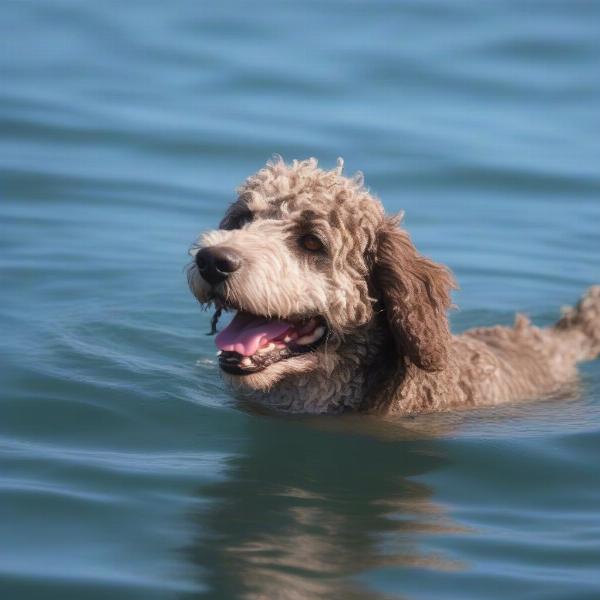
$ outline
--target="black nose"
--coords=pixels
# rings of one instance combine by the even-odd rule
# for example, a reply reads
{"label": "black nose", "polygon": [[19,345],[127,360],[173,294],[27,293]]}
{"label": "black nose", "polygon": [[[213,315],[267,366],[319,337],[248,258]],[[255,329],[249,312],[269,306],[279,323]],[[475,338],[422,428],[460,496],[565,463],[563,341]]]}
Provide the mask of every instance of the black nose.
{"label": "black nose", "polygon": [[208,282],[212,284],[216,284],[223,281],[233,272],[240,268],[242,261],[240,256],[231,248],[223,246],[216,246],[203,248],[196,254],[195,261],[198,269],[202,277]]}

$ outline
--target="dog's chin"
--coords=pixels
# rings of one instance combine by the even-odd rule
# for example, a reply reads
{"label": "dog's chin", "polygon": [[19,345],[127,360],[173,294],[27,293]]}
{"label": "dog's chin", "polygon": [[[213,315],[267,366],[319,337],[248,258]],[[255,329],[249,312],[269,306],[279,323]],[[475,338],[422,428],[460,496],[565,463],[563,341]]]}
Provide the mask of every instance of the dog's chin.
{"label": "dog's chin", "polygon": [[268,392],[278,385],[282,385],[296,376],[309,374],[317,371],[322,365],[319,352],[311,352],[306,354],[295,356],[272,364],[257,372],[238,374],[221,369],[223,379],[237,391],[244,392]]}

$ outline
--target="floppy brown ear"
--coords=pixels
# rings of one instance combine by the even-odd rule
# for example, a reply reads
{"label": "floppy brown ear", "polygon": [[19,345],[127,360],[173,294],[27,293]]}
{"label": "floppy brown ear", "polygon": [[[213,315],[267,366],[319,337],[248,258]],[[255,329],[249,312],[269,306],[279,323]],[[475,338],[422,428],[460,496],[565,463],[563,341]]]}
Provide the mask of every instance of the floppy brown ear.
{"label": "floppy brown ear", "polygon": [[451,303],[450,291],[456,286],[452,275],[447,268],[430,260],[417,252],[407,232],[399,228],[400,218],[387,218],[379,233],[377,252],[374,268],[375,282],[383,302],[389,327],[393,335],[396,346],[401,353],[408,356],[413,363],[423,370],[432,371],[442,370],[446,365],[451,334],[446,313]]}

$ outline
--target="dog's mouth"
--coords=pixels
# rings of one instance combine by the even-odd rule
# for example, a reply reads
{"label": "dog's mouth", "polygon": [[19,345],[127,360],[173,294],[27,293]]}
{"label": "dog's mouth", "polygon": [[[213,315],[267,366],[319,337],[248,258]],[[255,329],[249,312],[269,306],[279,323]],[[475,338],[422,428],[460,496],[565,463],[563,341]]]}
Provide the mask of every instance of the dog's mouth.
{"label": "dog's mouth", "polygon": [[218,350],[220,368],[227,373],[237,375],[246,375],[258,372],[279,361],[313,351],[321,345],[327,336],[327,329],[324,319],[317,317],[298,321],[274,319],[245,312],[239,310],[229,325],[216,336],[215,340]]}

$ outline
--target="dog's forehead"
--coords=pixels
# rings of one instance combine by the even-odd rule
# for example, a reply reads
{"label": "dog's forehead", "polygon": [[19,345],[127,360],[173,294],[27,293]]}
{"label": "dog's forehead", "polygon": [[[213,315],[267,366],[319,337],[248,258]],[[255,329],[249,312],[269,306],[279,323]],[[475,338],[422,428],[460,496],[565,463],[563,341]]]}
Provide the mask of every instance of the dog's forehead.
{"label": "dog's forehead", "polygon": [[273,216],[284,217],[309,210],[315,213],[320,212],[325,212],[337,205],[335,197],[325,196],[317,190],[306,189],[279,195],[253,194],[246,198],[242,197],[241,199],[252,213],[256,215]]}
{"label": "dog's forehead", "polygon": [[241,193],[237,203],[239,207],[252,213],[254,220],[267,219],[288,220],[286,219],[317,220],[326,219],[332,227],[339,227],[343,222],[346,226],[355,225],[364,221],[367,214],[374,218],[365,220],[369,222],[382,217],[383,213],[379,202],[366,193],[355,194],[342,187],[325,190],[307,186],[306,188],[285,194],[268,194],[255,191],[251,193]]}
{"label": "dog's forehead", "polygon": [[342,174],[343,163],[338,161],[338,167],[329,171],[319,168],[316,160],[294,161],[288,165],[278,158],[247,179],[238,190],[238,200],[232,208],[234,212],[251,213],[254,223],[263,219],[317,221],[334,228],[364,230],[377,228],[384,218],[383,206],[364,186],[362,174],[358,173],[351,177],[347,177]]}
{"label": "dog's forehead", "polygon": [[243,203],[253,215],[254,220],[265,219],[315,221],[326,219],[332,227],[337,227],[342,223],[350,224],[356,220],[360,209],[355,199],[332,196],[327,196],[307,190],[283,196],[267,197],[255,195],[250,199],[242,200]]}

